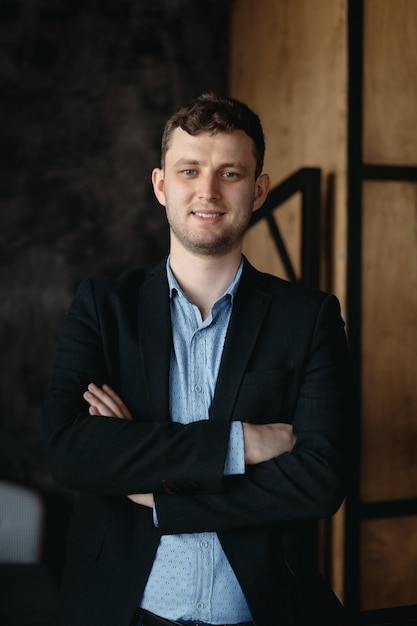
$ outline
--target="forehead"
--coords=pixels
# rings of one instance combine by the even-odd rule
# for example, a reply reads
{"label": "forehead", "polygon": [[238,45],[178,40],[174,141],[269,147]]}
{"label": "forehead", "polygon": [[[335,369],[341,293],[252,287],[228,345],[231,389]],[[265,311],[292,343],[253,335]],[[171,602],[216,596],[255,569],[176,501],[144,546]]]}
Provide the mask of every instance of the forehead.
{"label": "forehead", "polygon": [[238,162],[242,162],[248,166],[254,167],[256,163],[254,145],[253,141],[243,130],[237,130],[230,132],[216,132],[215,134],[203,132],[195,136],[189,134],[181,128],[176,128],[173,132],[170,139],[166,155],[167,161],[174,163],[178,160],[186,160],[202,162],[214,159],[227,163]]}

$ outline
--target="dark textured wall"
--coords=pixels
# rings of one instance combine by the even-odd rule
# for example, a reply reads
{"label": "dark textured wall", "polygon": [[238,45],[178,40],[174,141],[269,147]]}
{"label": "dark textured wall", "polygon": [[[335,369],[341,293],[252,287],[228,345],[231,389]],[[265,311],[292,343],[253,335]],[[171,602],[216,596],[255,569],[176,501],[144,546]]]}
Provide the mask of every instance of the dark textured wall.
{"label": "dark textured wall", "polygon": [[132,266],[147,265],[160,260],[167,251],[168,235],[164,212],[154,198],[149,181],[152,168],[159,163],[160,136],[165,119],[177,106],[205,89],[227,92],[227,48],[229,1],[225,0],[22,0],[0,0],[0,166],[1,188],[0,223],[0,477],[35,485],[47,485],[49,480],[43,457],[41,435],[42,405],[62,319],[81,277],[102,274],[116,274]]}

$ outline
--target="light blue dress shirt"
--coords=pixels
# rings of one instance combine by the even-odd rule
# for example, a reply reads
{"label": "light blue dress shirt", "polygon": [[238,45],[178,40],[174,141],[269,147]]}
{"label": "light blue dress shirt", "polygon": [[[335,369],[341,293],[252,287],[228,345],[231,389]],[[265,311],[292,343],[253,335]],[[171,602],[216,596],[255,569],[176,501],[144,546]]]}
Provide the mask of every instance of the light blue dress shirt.
{"label": "light blue dress shirt", "polygon": [[[240,586],[224,553],[216,533],[206,532],[190,534],[162,535],[156,556],[140,605],[144,609],[171,620],[192,620],[215,624],[234,624],[251,620],[250,612]],[[170,290],[173,337],[173,347],[170,369],[170,408],[172,420],[184,424],[208,418],[213,397],[227,329],[232,309],[233,301],[242,271],[242,262],[233,282],[223,295],[213,304],[210,315],[203,321],[198,307],[189,302],[178,285],[170,269],[168,258],[167,271]],[[232,422],[228,451],[225,467],[225,474],[244,474],[244,451],[242,426],[240,422]],[[157,510],[154,516],[157,523]]]}

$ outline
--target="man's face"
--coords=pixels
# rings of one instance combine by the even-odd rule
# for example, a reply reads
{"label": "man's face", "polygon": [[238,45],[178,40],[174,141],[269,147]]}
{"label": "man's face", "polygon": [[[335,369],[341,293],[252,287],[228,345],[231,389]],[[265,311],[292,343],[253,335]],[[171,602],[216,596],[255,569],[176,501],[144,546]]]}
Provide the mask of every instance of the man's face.
{"label": "man's face", "polygon": [[191,136],[179,127],[173,132],[165,158],[165,166],[163,170],[158,168],[153,171],[152,179],[156,196],[159,202],[166,207],[166,212],[171,231],[171,246],[181,246],[194,254],[221,256],[241,247],[243,236],[249,225],[252,213],[263,204],[269,188],[269,176],[262,175],[255,179],[255,158],[252,140],[243,131],[223,132],[214,135],[203,133],[197,136]]}

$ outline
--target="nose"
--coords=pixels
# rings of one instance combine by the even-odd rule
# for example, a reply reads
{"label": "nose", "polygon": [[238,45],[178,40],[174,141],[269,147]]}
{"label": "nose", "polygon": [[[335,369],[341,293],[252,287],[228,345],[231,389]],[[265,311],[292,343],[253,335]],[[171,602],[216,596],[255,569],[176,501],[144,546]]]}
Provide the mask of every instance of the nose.
{"label": "nose", "polygon": [[220,192],[219,181],[217,175],[213,173],[204,173],[199,176],[197,193],[200,200],[208,201],[212,202],[218,200],[220,196]]}

